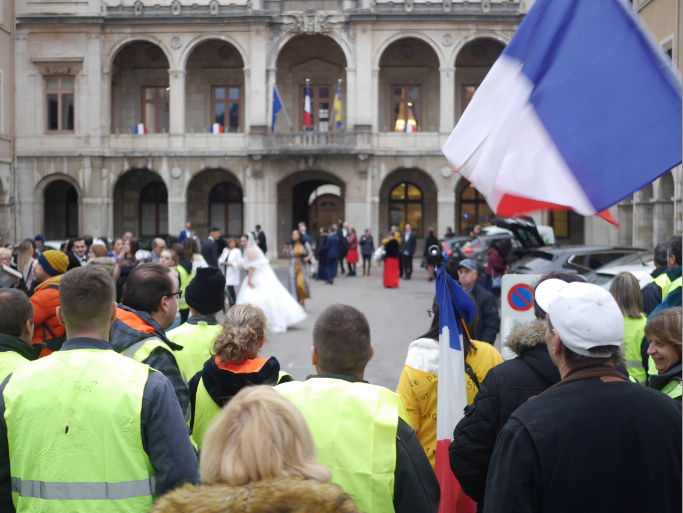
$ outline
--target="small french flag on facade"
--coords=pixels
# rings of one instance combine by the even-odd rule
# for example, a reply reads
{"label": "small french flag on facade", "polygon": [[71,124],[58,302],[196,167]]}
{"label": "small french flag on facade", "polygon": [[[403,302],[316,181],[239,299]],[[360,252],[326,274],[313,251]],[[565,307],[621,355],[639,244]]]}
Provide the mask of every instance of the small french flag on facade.
{"label": "small french flag on facade", "polygon": [[148,133],[147,129],[145,125],[141,123],[141,124],[136,125],[134,133],[137,134],[146,134]]}
{"label": "small french flag on facade", "polygon": [[224,132],[224,130],[223,126],[218,123],[213,123],[210,129],[210,133],[215,134]]}

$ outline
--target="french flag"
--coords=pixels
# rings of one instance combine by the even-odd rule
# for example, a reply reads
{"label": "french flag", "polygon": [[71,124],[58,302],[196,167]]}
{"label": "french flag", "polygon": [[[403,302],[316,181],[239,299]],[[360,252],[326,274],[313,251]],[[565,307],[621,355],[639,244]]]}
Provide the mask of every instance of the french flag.
{"label": "french flag", "polygon": [[310,95],[310,82],[307,78],[306,82],[305,99],[304,105],[303,122],[304,130],[312,130],[312,113]]}
{"label": "french flag", "polygon": [[136,134],[146,134],[148,133],[147,129],[145,125],[141,123],[141,124],[136,125],[134,132]]}
{"label": "french flag", "polygon": [[[473,513],[477,510],[475,503],[463,493],[450,467],[448,451],[456,425],[463,416],[467,403],[465,365],[465,357],[463,349],[463,319],[465,323],[471,322],[477,309],[461,286],[450,277],[446,271],[446,265],[436,267],[436,295],[439,308],[440,329],[439,334],[438,396],[437,405],[437,444],[435,470],[441,489],[439,513]],[[443,257],[445,263],[449,256],[444,252]]]}
{"label": "french flag", "polygon": [[482,193],[498,216],[512,216],[541,208],[574,210],[581,215],[599,214],[644,187],[680,163],[682,151],[682,106],[681,81],[666,55],[656,45],[631,6],[624,0],[537,0],[522,22],[510,43],[488,73],[442,150],[454,167]]}
{"label": "french flag", "polygon": [[210,129],[210,133],[215,134],[217,134],[224,133],[224,129],[223,126],[218,123],[213,123]]}

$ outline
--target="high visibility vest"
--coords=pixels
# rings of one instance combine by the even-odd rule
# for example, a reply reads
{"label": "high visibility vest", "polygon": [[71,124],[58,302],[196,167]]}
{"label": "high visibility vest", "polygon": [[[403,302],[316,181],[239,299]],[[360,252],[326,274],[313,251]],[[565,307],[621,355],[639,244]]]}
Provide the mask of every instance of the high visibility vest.
{"label": "high visibility vest", "polygon": [[683,388],[679,379],[674,378],[662,388],[661,392],[666,394],[673,399],[681,398],[683,394]]}
{"label": "high visibility vest", "polygon": [[122,355],[132,359],[137,362],[142,363],[151,355],[152,351],[158,347],[162,347],[176,359],[176,353],[161,339],[155,336],[150,337],[142,340],[130,346],[119,354],[123,354]]}
{"label": "high visibility vest", "polygon": [[[214,418],[220,413],[221,409],[210,396],[203,382],[203,377],[199,382],[196,394],[195,403],[195,409],[193,429],[191,437],[194,444],[197,448],[201,448],[206,432]],[[279,371],[278,384],[284,376],[290,376],[287,372]]]}
{"label": "high visibility vest", "polygon": [[663,294],[662,299],[664,300],[666,296],[670,294],[674,291],[678,289],[682,288],[682,277],[680,277],[675,280],[671,282],[667,288],[666,293],[665,295],[663,290]]}
{"label": "high visibility vest", "polygon": [[656,284],[660,287],[661,291],[661,295],[662,299],[667,296],[669,285],[670,287],[671,281],[669,277],[668,277],[667,273],[663,273],[656,278],[652,282]]}
{"label": "high visibility vest", "polygon": [[185,294],[187,286],[191,280],[196,274],[194,270],[190,273],[187,272],[183,266],[177,264],[176,268],[179,274],[180,286],[180,290],[182,291],[182,295],[178,302],[178,306],[179,310],[185,310],[190,309],[186,302]]}
{"label": "high visibility vest", "polygon": [[646,381],[647,377],[647,372],[643,367],[641,349],[641,345],[644,335],[644,330],[648,320],[644,314],[639,319],[635,319],[625,316],[624,319],[624,358],[629,375],[641,383]]}
{"label": "high visibility vest", "polygon": [[13,373],[16,368],[30,362],[28,360],[19,354],[13,351],[7,351],[3,352],[0,352],[0,384],[6,379],[9,374]]}
{"label": "high visibility vest", "polygon": [[316,442],[318,461],[328,467],[332,474],[332,482],[339,486],[355,500],[358,509],[366,513],[394,513],[394,474],[396,467],[396,440],[399,417],[410,423],[403,401],[400,396],[384,388],[364,383],[351,383],[340,379],[324,378],[312,378],[304,382],[291,382],[276,386],[275,390],[294,403],[306,419]]}
{"label": "high visibility vest", "polygon": [[211,325],[204,321],[198,321],[198,324],[191,324],[187,322],[167,333],[167,336],[169,340],[183,347],[183,350],[178,352],[174,355],[180,371],[185,382],[189,382],[196,373],[202,370],[204,364],[211,356],[211,352],[216,336],[220,333],[222,328],[220,324]]}
{"label": "high visibility vest", "polygon": [[150,368],[110,351],[84,349],[56,352],[50,356],[16,369],[3,392],[9,449],[12,496],[17,512],[146,512],[152,507],[155,489],[154,470],[143,448],[140,425],[143,394]]}

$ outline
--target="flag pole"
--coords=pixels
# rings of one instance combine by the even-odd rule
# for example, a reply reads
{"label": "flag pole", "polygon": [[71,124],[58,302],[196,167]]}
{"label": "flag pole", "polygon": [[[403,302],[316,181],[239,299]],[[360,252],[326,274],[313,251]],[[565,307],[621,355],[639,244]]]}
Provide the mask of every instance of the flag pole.
{"label": "flag pole", "polygon": [[277,92],[279,98],[282,105],[282,109],[285,115],[286,120],[290,129],[290,132],[293,132],[293,128],[289,115],[288,115],[286,107],[285,107],[282,95],[280,92],[276,82],[273,82],[273,86],[274,88]]}

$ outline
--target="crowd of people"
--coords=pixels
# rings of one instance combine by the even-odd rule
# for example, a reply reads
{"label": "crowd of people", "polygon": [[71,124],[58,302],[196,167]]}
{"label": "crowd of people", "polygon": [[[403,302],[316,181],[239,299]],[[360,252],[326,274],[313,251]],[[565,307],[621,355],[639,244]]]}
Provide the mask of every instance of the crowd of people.
{"label": "crowd of people", "polygon": [[[317,373],[297,382],[268,351],[267,336],[303,319],[309,279],[316,262],[332,280],[339,267],[353,277],[358,257],[377,253],[369,230],[360,238],[344,223],[313,244],[302,225],[283,249],[290,260],[288,288],[281,284],[265,256],[266,240],[260,229],[217,247],[220,231],[212,228],[202,246],[190,235],[169,249],[162,238],[153,240],[149,257],[137,259],[138,241],[128,233],[110,247],[85,237],[72,242],[70,253],[46,248],[40,238],[20,244],[14,255],[7,247],[0,250],[7,280],[0,293],[0,511],[159,511],[437,512],[441,490],[435,474],[439,368],[440,307],[434,298],[426,333],[410,343],[396,393],[365,381],[365,370],[375,353],[367,317],[353,306],[335,303],[318,314],[311,336],[311,361]],[[534,287],[534,322],[514,328],[504,343],[516,357],[505,362],[493,344],[500,324],[494,295],[478,284],[477,263],[465,259],[447,271],[468,295],[477,312],[462,331],[467,409],[455,428],[448,453],[451,469],[461,487],[456,512],[681,511],[681,324],[681,235],[655,247],[653,281],[642,290],[630,273],[617,274],[608,291],[568,272],[541,275]],[[415,237],[407,225],[403,235],[393,230],[378,248],[384,251],[384,269],[410,280]],[[340,250],[342,237],[349,243],[345,254]],[[236,296],[241,270],[247,273]]]}

